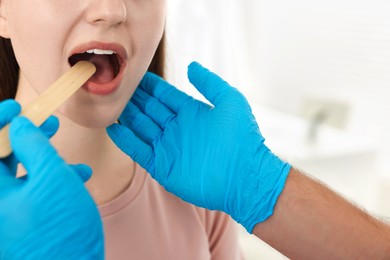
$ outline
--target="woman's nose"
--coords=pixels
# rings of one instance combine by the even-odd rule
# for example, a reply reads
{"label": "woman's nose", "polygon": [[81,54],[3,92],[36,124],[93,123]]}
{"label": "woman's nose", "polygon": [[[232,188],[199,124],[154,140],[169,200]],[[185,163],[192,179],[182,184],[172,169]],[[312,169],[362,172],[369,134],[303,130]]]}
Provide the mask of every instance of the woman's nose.
{"label": "woman's nose", "polygon": [[127,18],[127,11],[126,6],[124,0],[93,0],[95,1],[90,1],[91,3],[88,9],[87,17],[86,18],[89,23],[97,25],[114,26],[121,24],[125,22]]}

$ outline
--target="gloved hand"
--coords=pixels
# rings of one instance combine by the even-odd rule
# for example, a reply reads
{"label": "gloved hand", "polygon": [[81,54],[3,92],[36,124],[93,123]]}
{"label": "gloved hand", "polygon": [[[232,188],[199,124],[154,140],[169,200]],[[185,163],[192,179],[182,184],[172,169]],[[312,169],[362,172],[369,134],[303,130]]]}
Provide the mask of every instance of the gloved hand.
{"label": "gloved hand", "polygon": [[[16,117],[20,112],[20,105],[11,99],[0,103],[0,129],[12,120],[10,128],[10,139],[14,154],[0,161],[0,259],[104,259],[104,252],[102,223],[97,209],[93,200],[84,186],[83,182],[91,176],[92,172],[90,168],[84,165],[69,165],[61,159],[50,143],[46,135],[51,136],[58,130],[58,119],[52,117],[47,120],[40,130],[24,117]],[[15,178],[17,162],[21,162],[28,173],[25,177]]]}
{"label": "gloved hand", "polygon": [[166,189],[188,202],[207,209],[224,211],[241,224],[251,233],[254,226],[272,215],[274,206],[283,188],[291,166],[282,161],[264,145],[264,141],[247,100],[239,91],[197,63],[193,63],[189,66],[188,75],[190,81],[208,100],[213,106],[198,101],[181,92],[154,74],[147,73],[120,117],[120,124],[114,124],[106,130],[116,145],[143,167]]}

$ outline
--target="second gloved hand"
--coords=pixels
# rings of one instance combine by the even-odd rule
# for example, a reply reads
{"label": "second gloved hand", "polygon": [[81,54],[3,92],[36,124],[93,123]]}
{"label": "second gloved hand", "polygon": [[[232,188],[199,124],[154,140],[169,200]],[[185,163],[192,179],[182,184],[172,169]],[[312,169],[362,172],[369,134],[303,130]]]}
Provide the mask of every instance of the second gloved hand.
{"label": "second gloved hand", "polygon": [[277,199],[283,189],[290,167],[276,156],[264,145],[264,141],[247,100],[239,91],[197,63],[189,65],[188,76],[190,81],[208,100],[212,106],[196,100],[175,88],[154,74],[147,73],[120,118],[121,124],[114,124],[108,128],[108,134],[119,147],[142,166],[166,189],[188,202],[204,208],[223,211],[230,215],[250,232],[256,224],[265,220],[272,214]]}
{"label": "second gloved hand", "polygon": [[[57,153],[50,143],[47,137],[53,135],[58,128],[58,120],[51,118],[38,130],[29,120],[23,117],[16,117],[20,112],[20,105],[11,99],[0,103],[0,129],[12,120],[10,127],[10,139],[14,154],[0,161],[0,259],[104,259],[103,229],[99,213],[93,200],[84,186],[83,182],[91,176],[91,169],[84,165],[68,165]],[[29,174],[21,178],[16,178],[16,166],[18,161],[23,165]]]}

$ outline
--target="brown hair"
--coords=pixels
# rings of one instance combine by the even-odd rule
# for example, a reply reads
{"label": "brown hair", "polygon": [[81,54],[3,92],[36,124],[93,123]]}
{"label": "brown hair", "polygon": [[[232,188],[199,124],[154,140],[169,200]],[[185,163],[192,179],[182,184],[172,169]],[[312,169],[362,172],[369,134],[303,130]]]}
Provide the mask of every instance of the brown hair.
{"label": "brown hair", "polygon": [[16,94],[17,84],[18,82],[19,66],[16,60],[10,40],[0,37],[0,101],[5,99],[14,98]]}
{"label": "brown hair", "polygon": [[[17,88],[19,73],[19,66],[16,60],[12,46],[11,41],[7,39],[0,37],[0,101],[11,98],[15,98]],[[164,33],[156,51],[156,52],[148,69],[148,71],[152,72],[164,78],[165,52],[165,33]]]}

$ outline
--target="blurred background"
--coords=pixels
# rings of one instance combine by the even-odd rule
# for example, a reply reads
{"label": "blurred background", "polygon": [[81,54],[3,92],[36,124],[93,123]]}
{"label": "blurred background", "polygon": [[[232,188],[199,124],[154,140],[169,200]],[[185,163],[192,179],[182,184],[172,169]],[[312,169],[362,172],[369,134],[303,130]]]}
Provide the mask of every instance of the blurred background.
{"label": "blurred background", "polygon": [[[383,0],[332,0],[324,1],[302,0],[291,1],[287,0],[218,0],[208,1],[168,0],[168,15],[167,28],[169,81],[195,97],[204,100],[187,81],[186,71],[189,63],[196,60],[221,76],[244,93],[249,100],[267,144],[275,153],[329,186],[358,205],[380,218],[386,219],[390,218],[390,136],[390,15],[390,2]],[[241,228],[240,241],[246,259],[286,259],[258,239],[247,234]]]}

